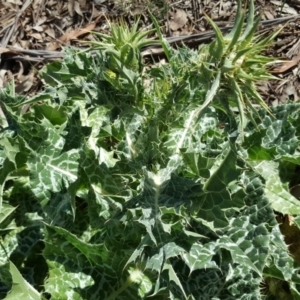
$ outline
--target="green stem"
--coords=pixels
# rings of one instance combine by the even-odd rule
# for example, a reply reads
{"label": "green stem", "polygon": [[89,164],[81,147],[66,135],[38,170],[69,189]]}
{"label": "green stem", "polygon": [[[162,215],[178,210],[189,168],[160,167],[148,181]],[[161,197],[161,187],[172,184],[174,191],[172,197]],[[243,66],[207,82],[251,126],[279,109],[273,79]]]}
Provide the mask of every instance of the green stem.
{"label": "green stem", "polygon": [[131,277],[129,276],[122,286],[117,290],[110,295],[110,296],[105,299],[106,300],[112,300],[116,299],[116,297],[129,287],[132,283]]}
{"label": "green stem", "polygon": [[8,122],[7,113],[7,112],[3,104],[0,101],[0,112],[1,124],[2,128],[5,128],[9,126]]}

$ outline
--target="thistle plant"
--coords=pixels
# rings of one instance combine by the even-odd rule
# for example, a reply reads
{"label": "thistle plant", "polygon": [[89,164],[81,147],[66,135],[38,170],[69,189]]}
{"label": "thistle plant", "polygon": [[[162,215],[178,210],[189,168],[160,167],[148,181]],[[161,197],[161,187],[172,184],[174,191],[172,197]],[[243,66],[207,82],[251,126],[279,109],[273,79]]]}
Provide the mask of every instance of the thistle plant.
{"label": "thistle plant", "polygon": [[110,35],[94,32],[92,33],[102,40],[96,41],[89,41],[92,50],[98,50],[100,54],[106,58],[105,70],[103,74],[105,80],[109,82],[113,87],[121,92],[121,94],[126,94],[127,98],[133,97],[134,101],[130,104],[137,104],[139,100],[139,96],[143,87],[141,77],[141,73],[143,68],[141,50],[144,47],[153,44],[157,44],[157,41],[145,38],[155,30],[142,31],[138,29],[139,19],[130,27],[122,20],[117,24],[109,23],[110,31]]}
{"label": "thistle plant", "polygon": [[216,35],[216,39],[211,44],[200,47],[199,52],[198,60],[194,62],[194,67],[198,69],[200,80],[208,82],[209,86],[206,98],[200,110],[201,111],[209,105],[214,99],[218,99],[217,95],[220,91],[224,94],[228,95],[228,99],[233,99],[233,103],[225,103],[226,108],[234,106],[238,108],[240,119],[240,124],[242,133],[246,123],[246,116],[254,122],[253,116],[258,114],[254,104],[255,103],[269,112],[269,109],[256,89],[255,83],[262,80],[276,79],[275,77],[268,73],[267,66],[278,61],[274,61],[274,58],[264,56],[260,54],[270,43],[275,37],[279,33],[280,29],[265,39],[260,35],[255,35],[260,19],[254,17],[254,5],[253,0],[250,1],[246,27],[244,23],[246,11],[242,9],[241,0],[238,0],[238,6],[236,18],[233,28],[229,34],[224,35],[214,22],[206,15],[208,21],[211,25]]}
{"label": "thistle plant", "polygon": [[120,66],[125,67],[133,71],[139,71],[142,65],[141,62],[141,49],[146,46],[153,44],[157,44],[157,41],[145,38],[155,30],[142,31],[138,29],[139,19],[134,23],[132,27],[129,27],[122,19],[119,24],[115,24],[109,23],[110,31],[111,29],[110,35],[94,32],[94,34],[102,39],[102,41],[93,41],[89,42],[92,46],[93,50],[99,50],[104,51],[110,56],[108,62],[108,67],[111,71],[116,72],[120,71]]}
{"label": "thistle plant", "polygon": [[[66,49],[64,60],[46,65],[41,75],[46,85],[42,92],[25,101],[15,95],[13,86],[0,91],[0,99],[9,125],[0,129],[0,299],[121,300],[160,299],[223,299],[300,299],[299,255],[286,245],[273,210],[285,215],[293,216],[294,228],[300,228],[300,202],[289,193],[289,182],[297,175],[300,162],[300,103],[285,104],[272,109],[273,120],[266,111],[261,111],[260,132],[246,125],[243,141],[238,135],[229,135],[227,130],[220,126],[221,116],[216,109],[222,102],[229,111],[240,103],[241,115],[255,111],[252,104],[253,99],[268,109],[252,88],[256,81],[270,75],[262,68],[270,61],[257,54],[268,42],[253,36],[258,20],[244,30],[240,13],[232,35],[223,37],[215,26],[218,38],[212,44],[202,46],[199,51],[186,48],[173,49],[163,38],[157,22],[153,21],[169,63],[144,68],[139,50],[148,42],[135,24],[132,32],[123,27],[113,27],[111,37],[105,36],[94,46],[99,56],[74,49]],[[31,104],[27,113],[20,113],[23,105]],[[106,81],[104,73],[113,77]],[[235,99],[235,104],[224,99]]]}

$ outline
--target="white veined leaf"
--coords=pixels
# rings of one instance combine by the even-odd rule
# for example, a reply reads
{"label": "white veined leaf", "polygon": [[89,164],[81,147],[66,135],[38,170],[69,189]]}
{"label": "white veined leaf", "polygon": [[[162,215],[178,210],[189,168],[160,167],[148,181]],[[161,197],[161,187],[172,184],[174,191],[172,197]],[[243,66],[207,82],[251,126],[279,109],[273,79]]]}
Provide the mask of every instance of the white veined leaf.
{"label": "white veined leaf", "polygon": [[25,299],[32,300],[41,300],[41,294],[32,287],[23,277],[20,273],[17,267],[10,261],[10,272],[12,276],[13,284],[12,288],[9,293],[6,297],[5,300]]}

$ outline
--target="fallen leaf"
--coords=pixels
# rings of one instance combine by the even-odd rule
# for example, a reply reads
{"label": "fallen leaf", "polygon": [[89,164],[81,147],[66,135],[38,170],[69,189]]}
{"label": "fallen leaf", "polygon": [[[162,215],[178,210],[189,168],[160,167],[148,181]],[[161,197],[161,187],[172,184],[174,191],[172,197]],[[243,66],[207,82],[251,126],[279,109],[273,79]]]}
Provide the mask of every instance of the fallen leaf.
{"label": "fallen leaf", "polygon": [[51,28],[47,28],[44,32],[52,38],[55,39],[55,31]]}
{"label": "fallen leaf", "polygon": [[74,15],[74,0],[70,0],[69,2],[68,0],[68,11],[70,16],[73,17]]}
{"label": "fallen leaf", "polygon": [[170,14],[172,18],[169,23],[170,28],[172,31],[176,31],[184,26],[188,21],[187,15],[185,11],[181,9],[178,9],[174,12],[170,12]]}
{"label": "fallen leaf", "polygon": [[38,25],[35,26],[31,28],[35,30],[37,30],[35,31],[42,32],[43,31],[43,27]]}
{"label": "fallen leaf", "polygon": [[273,0],[272,2],[272,0],[269,2],[273,4],[281,7],[283,3],[282,2],[281,0],[279,1]]}
{"label": "fallen leaf", "polygon": [[83,17],[83,14],[81,10],[80,5],[76,0],[74,4],[74,9],[77,14]]}
{"label": "fallen leaf", "polygon": [[298,15],[297,11],[292,7],[283,7],[282,12],[292,15]]}
{"label": "fallen leaf", "polygon": [[269,72],[274,74],[283,73],[293,67],[297,65],[300,60],[300,52],[298,55],[291,60],[290,61],[286,61],[282,62],[274,68],[269,71]]}
{"label": "fallen leaf", "polygon": [[24,78],[24,75],[22,79],[22,81],[17,84],[16,85],[15,90],[17,94],[21,94],[28,91],[32,87],[34,79],[34,74],[32,73],[34,72],[30,73]]}
{"label": "fallen leaf", "polygon": [[17,5],[22,5],[22,1],[16,0],[7,0],[8,3],[11,3]]}
{"label": "fallen leaf", "polygon": [[132,16],[138,15],[142,15],[144,12],[144,10],[142,8],[136,7],[138,8],[134,8],[131,12],[130,10],[130,13]]}
{"label": "fallen leaf", "polygon": [[33,33],[28,35],[38,40],[42,40],[42,38],[41,34],[37,33]]}
{"label": "fallen leaf", "polygon": [[86,0],[79,0],[79,3],[81,7],[85,7],[86,3]]}
{"label": "fallen leaf", "polygon": [[[95,21],[91,23],[84,28],[70,32],[65,34],[59,38],[59,41],[64,42],[64,43],[77,38],[80,36],[88,33],[94,29],[100,18],[99,16]],[[53,51],[60,47],[60,43],[58,42],[54,42],[56,43],[50,43],[52,44],[48,45],[47,50],[49,50]]]}
{"label": "fallen leaf", "polygon": [[58,42],[52,42],[48,44],[47,45],[46,49],[50,51],[54,51],[59,48],[60,48],[61,44]]}
{"label": "fallen leaf", "polygon": [[17,51],[13,51],[8,48],[2,47],[0,47],[0,54],[6,53],[17,54],[19,53]]}
{"label": "fallen leaf", "polygon": [[273,20],[275,17],[274,16],[270,11],[266,10],[265,12],[264,10],[264,14],[267,20]]}
{"label": "fallen leaf", "polygon": [[63,42],[66,42],[70,40],[75,39],[80,36],[88,33],[94,29],[99,19],[98,17],[96,20],[88,25],[84,28],[78,30],[72,31],[60,37],[59,40]]}
{"label": "fallen leaf", "polygon": [[277,66],[269,71],[270,73],[275,74],[283,73],[296,65],[297,65],[297,62],[292,60],[291,61],[287,61],[283,63],[277,64]]}
{"label": "fallen leaf", "polygon": [[19,42],[21,46],[21,48],[26,49],[28,49],[30,45],[30,41],[28,40],[20,40]]}

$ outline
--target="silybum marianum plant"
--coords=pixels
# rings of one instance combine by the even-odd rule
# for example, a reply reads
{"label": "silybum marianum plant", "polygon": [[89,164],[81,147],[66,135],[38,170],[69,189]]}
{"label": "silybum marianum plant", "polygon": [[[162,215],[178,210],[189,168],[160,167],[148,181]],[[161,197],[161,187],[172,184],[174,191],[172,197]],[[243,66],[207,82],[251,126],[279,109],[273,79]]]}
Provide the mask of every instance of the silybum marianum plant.
{"label": "silybum marianum plant", "polygon": [[[8,88],[0,91],[0,99],[4,106],[8,122],[2,124],[0,135],[0,299],[112,300],[167,299],[203,300],[208,299],[271,299],[274,294],[277,300],[300,299],[299,264],[289,253],[272,209],[282,209],[284,213],[300,215],[297,203],[286,196],[284,178],[300,164],[299,139],[300,106],[296,104],[272,109],[274,119],[264,112],[258,112],[263,121],[258,132],[253,126],[246,126],[244,141],[229,133],[226,127],[219,126],[221,112],[214,107],[219,98],[228,96],[225,85],[228,73],[241,85],[242,80],[231,70],[222,68],[226,57],[207,55],[200,65],[208,75],[197,78],[199,52],[187,48],[175,50],[163,43],[170,64],[143,69],[143,62],[135,51],[140,67],[125,55],[121,55],[122,49],[131,49],[143,34],[136,31],[136,24],[132,31],[122,28],[116,28],[113,36],[103,40],[97,56],[66,49],[65,60],[47,65],[42,73],[46,86],[42,93],[24,102]],[[21,109],[24,104],[32,104],[24,115]],[[262,290],[262,284],[267,288],[272,285],[266,292]],[[108,69],[115,74],[107,77]],[[221,115],[228,120],[233,115]],[[232,48],[227,42],[226,51]],[[128,47],[128,37],[132,37]]]}
{"label": "silybum marianum plant", "polygon": [[268,111],[270,110],[256,90],[255,83],[262,80],[275,79],[272,75],[268,73],[267,68],[269,64],[274,62],[274,58],[268,57],[261,55],[261,51],[265,49],[279,32],[279,31],[264,39],[259,35],[255,35],[259,22],[259,18],[254,19],[254,4],[252,0],[250,2],[246,26],[244,22],[246,13],[242,8],[241,0],[238,0],[238,8],[234,26],[229,34],[224,35],[214,22],[207,16],[206,17],[216,34],[216,39],[209,45],[200,46],[198,60],[194,62],[199,71],[199,76],[204,81],[210,80],[212,83],[202,108],[207,107],[213,100],[218,93],[227,94],[227,98],[233,100],[233,103],[228,103],[230,107],[235,106],[238,108],[240,117],[240,124],[242,131],[246,124],[246,116],[253,121],[253,114],[257,115],[257,108],[254,107],[253,102]]}
{"label": "silybum marianum plant", "polygon": [[131,70],[136,71],[140,70],[142,66],[141,59],[141,49],[146,46],[153,44],[157,44],[157,41],[149,39],[146,37],[155,30],[150,30],[142,32],[138,29],[138,19],[131,28],[122,20],[121,20],[119,24],[110,24],[110,35],[94,32],[94,35],[100,37],[103,41],[93,41],[87,42],[92,45],[93,50],[99,50],[109,54],[108,67],[111,71],[116,72],[120,71],[120,62],[122,67],[126,67]]}
{"label": "silybum marianum plant", "polygon": [[145,38],[154,30],[150,30],[142,32],[138,29],[138,21],[135,22],[131,28],[122,20],[121,20],[119,24],[110,24],[110,35],[94,32],[95,36],[101,37],[101,41],[91,41],[87,42],[92,46],[92,50],[97,50],[106,55],[107,60],[106,63],[106,69],[103,75],[106,80],[111,83],[114,87],[127,93],[128,90],[133,91],[134,97],[134,102],[138,102],[141,87],[141,80],[139,76],[136,76],[137,72],[141,72],[143,67],[141,53],[141,49],[146,46],[153,44],[157,44],[157,41]]}

